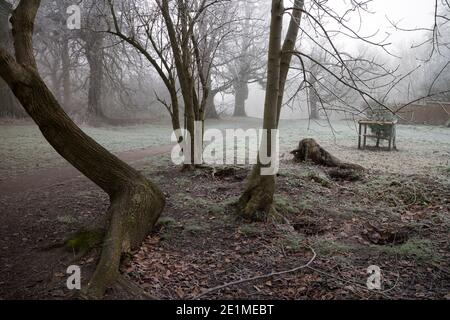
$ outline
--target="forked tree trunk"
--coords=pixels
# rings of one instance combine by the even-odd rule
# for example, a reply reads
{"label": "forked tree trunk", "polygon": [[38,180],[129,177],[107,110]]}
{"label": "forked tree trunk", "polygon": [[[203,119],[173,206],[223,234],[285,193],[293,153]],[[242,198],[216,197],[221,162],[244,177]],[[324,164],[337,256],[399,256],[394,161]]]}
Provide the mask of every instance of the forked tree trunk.
{"label": "forked tree trunk", "polygon": [[195,168],[195,123],[196,119],[194,97],[195,88],[194,83],[194,79],[190,69],[192,65],[192,52],[189,44],[191,29],[189,25],[187,7],[183,1],[178,1],[177,6],[179,18],[179,23],[181,26],[181,39],[180,41],[172,18],[168,0],[162,0],[161,2],[157,2],[159,6],[167,28],[169,40],[173,55],[176,69],[181,89],[185,110],[185,126],[190,135],[190,141],[184,141],[191,144],[191,151],[189,155],[185,154],[187,159],[182,169],[189,170]]}
{"label": "forked tree trunk", "polygon": [[[294,7],[286,37],[282,47],[281,46],[282,29],[284,9],[283,0],[272,0],[272,10],[270,34],[267,82],[265,101],[263,129],[272,130],[277,129],[280,117],[283,101],[285,84],[289,70],[295,44],[298,34],[302,10],[304,4],[303,0],[295,0]],[[275,175],[262,175],[261,171],[263,167],[258,157],[258,165],[255,165],[247,183],[246,188],[238,203],[238,208],[245,218],[255,220],[266,219],[271,213],[275,211],[273,204],[276,182]],[[270,130],[267,135],[266,150],[272,151]]]}
{"label": "forked tree trunk", "polygon": [[[266,89],[263,130],[272,130],[277,128],[277,104],[279,92],[281,44],[284,6],[282,0],[272,0],[272,8],[270,34],[268,60],[267,86]],[[261,171],[262,167],[259,155],[258,160],[258,164],[254,166],[247,183],[245,190],[238,203],[238,209],[246,219],[255,220],[260,220],[266,218],[273,210],[273,201],[275,189],[275,175],[262,176]],[[269,133],[267,136],[267,150],[271,150],[271,139]]]}
{"label": "forked tree trunk", "polygon": [[0,75],[8,84],[22,105],[39,127],[43,135],[59,154],[102,189],[109,195],[111,203],[107,213],[107,219],[109,223],[102,248],[101,256],[93,276],[84,291],[87,296],[93,298],[102,298],[106,288],[114,283],[119,273],[119,264],[122,253],[137,248],[156,222],[165,204],[164,196],[158,188],[135,170],[102,147],[75,125],[63,110],[43,81],[38,73],[33,52],[32,37],[34,20],[41,0],[22,0],[13,14],[12,19],[16,59],[0,47]]}

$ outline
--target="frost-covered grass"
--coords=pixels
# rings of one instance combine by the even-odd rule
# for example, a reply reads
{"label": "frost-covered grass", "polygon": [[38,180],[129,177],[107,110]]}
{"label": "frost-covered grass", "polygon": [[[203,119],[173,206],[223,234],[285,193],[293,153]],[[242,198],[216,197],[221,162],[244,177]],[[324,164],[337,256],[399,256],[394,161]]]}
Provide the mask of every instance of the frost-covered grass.
{"label": "frost-covered grass", "polygon": [[[53,149],[46,141],[39,130],[35,125],[5,125],[0,127],[0,172],[2,176],[7,175],[24,173],[34,169],[45,168],[61,165],[65,162]],[[83,128],[86,133],[109,150],[115,153],[125,151],[169,144],[170,142],[171,127],[163,125],[142,125],[133,127]]]}
{"label": "frost-covered grass", "polygon": [[[358,140],[357,125],[351,121],[334,121],[331,125],[326,121],[290,120],[283,120],[280,124],[280,151],[282,160],[291,158],[290,151],[296,148],[300,140],[306,138],[313,138],[326,149],[343,160],[360,164],[367,168],[395,173],[416,174],[427,174],[444,176],[448,174],[450,166],[450,129],[442,127],[398,125],[397,130],[397,143],[398,151],[381,151],[357,150]],[[226,123],[221,123],[218,128],[222,129],[228,125],[229,128],[259,128],[263,121],[256,119],[230,120]],[[240,160],[246,159],[241,148],[236,157]],[[226,151],[232,151],[234,147],[226,145]],[[245,144],[245,139],[237,139],[241,145]]]}
{"label": "frost-covered grass", "polygon": [[337,121],[332,124],[334,134],[326,121],[314,122],[298,121],[284,121],[281,126],[280,141],[282,151],[287,152],[301,139],[310,137],[315,139],[325,148],[343,160],[358,163],[368,168],[390,172],[410,174],[423,174],[442,175],[443,168],[450,168],[450,129],[444,127],[397,125],[397,145],[398,151],[372,151],[366,150],[362,151],[357,149],[358,137],[356,125],[349,121]]}
{"label": "frost-covered grass", "polygon": [[[305,120],[283,120],[280,125],[280,151],[283,158],[290,158],[289,151],[293,150],[301,139],[310,137],[315,139],[330,152],[343,160],[358,163],[368,168],[396,173],[417,174],[429,174],[449,177],[450,159],[450,129],[442,127],[418,126],[407,126],[399,125],[397,131],[397,152],[375,151],[361,151],[357,149],[358,138],[356,125],[352,122],[346,121],[336,121],[332,123],[332,130],[326,121],[312,122]],[[63,164],[64,160],[51,148],[35,125],[5,125],[0,127],[0,172],[3,176],[23,173],[38,168],[45,168]],[[170,144],[171,130],[170,125],[142,125],[138,126],[110,128],[83,128],[85,132],[109,150],[116,153],[118,152]],[[221,130],[241,128],[245,130],[251,128],[260,128],[263,120],[257,119],[244,119],[240,118],[221,121],[208,121],[205,129],[217,129]],[[242,151],[237,156],[238,160],[245,158]],[[227,150],[234,149],[234,146],[226,146]],[[243,144],[243,139],[238,139],[238,143]]]}

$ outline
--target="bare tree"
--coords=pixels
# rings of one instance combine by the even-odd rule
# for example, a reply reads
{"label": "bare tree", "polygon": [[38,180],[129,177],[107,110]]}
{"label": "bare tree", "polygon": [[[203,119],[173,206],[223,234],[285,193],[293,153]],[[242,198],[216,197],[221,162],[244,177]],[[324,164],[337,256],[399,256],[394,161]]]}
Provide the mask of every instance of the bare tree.
{"label": "bare tree", "polygon": [[[293,6],[283,9],[283,1],[272,1],[272,17],[270,33],[268,69],[263,129],[277,129],[282,109],[292,98],[285,101],[284,97],[289,83],[288,78],[290,69],[296,69],[301,76],[300,81],[296,80],[297,88],[294,92],[294,97],[305,89],[315,94],[315,98],[328,118],[327,112],[332,108],[357,115],[362,115],[373,106],[373,101],[392,113],[396,112],[386,104],[386,97],[398,83],[399,79],[394,76],[394,71],[372,59],[359,56],[354,56],[344,49],[340,48],[335,35],[339,33],[342,44],[342,36],[374,46],[388,54],[388,41],[374,41],[369,37],[361,36],[348,25],[351,14],[360,15],[364,12],[368,12],[366,1],[354,1],[347,3],[344,11],[335,9],[326,1],[313,0],[306,2],[298,0],[293,2]],[[273,201],[275,186],[275,177],[270,175],[262,175],[261,172],[264,167],[258,158],[258,164],[254,167],[238,206],[243,215],[250,219],[261,217],[266,218],[269,213],[273,211]],[[357,94],[364,104],[363,108],[353,106],[342,98],[342,94]],[[284,42],[281,47],[283,14],[290,14],[291,18]],[[272,150],[270,134],[268,134],[267,141],[263,140],[261,151]],[[329,99],[331,103],[327,107],[324,93],[335,99]],[[299,64],[291,64],[293,55],[298,58]],[[301,47],[296,47],[299,33],[301,37]],[[378,99],[377,91],[384,92],[382,99]],[[319,59],[321,52],[326,54],[326,59]],[[331,87],[339,88],[340,93],[329,89]],[[319,72],[327,75],[319,77]]]}
{"label": "bare tree", "polygon": [[[283,45],[282,44],[282,34],[283,18],[285,11],[283,0],[273,0],[272,5],[271,22],[269,42],[266,92],[263,125],[263,129],[267,130],[267,134],[262,143],[266,148],[260,148],[258,160],[251,173],[243,194],[239,200],[238,206],[244,217],[248,219],[266,219],[267,215],[274,212],[273,201],[275,190],[275,174],[270,174],[264,175],[261,170],[266,166],[272,166],[274,157],[272,145],[273,142],[272,137],[278,127],[283,100],[286,81],[290,66],[294,48],[297,40],[304,1],[302,0],[295,0],[290,23]],[[268,164],[262,164],[261,159],[262,156],[266,157],[271,155],[272,161]],[[268,152],[266,156],[261,152]],[[258,214],[262,213],[262,217]]]}
{"label": "bare tree", "polygon": [[237,48],[236,57],[228,63],[228,72],[233,80],[233,87],[235,99],[234,117],[246,117],[246,102],[249,96],[249,84],[256,82],[263,83],[266,64],[265,59],[265,54],[267,51],[264,41],[266,34],[266,26],[264,21],[256,16],[256,14],[262,14],[258,12],[257,2],[245,1],[245,3],[240,3],[240,7],[244,6],[244,16],[239,24],[238,34],[235,38],[233,46]]}
{"label": "bare tree", "polygon": [[122,253],[137,248],[148,233],[158,218],[164,206],[165,201],[162,193],[157,187],[135,170],[110,153],[77,127],[63,110],[39,75],[33,51],[33,33],[35,17],[40,5],[40,0],[21,0],[11,18],[14,38],[15,58],[4,47],[0,48],[0,75],[7,83],[32,119],[36,122],[45,138],[59,154],[102,189],[109,195],[111,203],[107,215],[108,226],[99,262],[85,292],[88,296],[97,298],[102,296],[106,288],[112,285],[118,276],[120,260]]}

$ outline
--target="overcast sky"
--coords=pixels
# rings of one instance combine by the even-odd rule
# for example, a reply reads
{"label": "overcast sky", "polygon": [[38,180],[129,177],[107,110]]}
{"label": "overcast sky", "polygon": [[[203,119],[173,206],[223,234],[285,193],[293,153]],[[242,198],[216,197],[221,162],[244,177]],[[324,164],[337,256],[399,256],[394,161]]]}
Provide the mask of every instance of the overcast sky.
{"label": "overcast sky", "polygon": [[[417,31],[413,32],[407,32],[395,30],[388,20],[398,23],[400,27],[407,29],[422,28],[428,28],[432,27],[434,20],[434,0],[373,0],[369,5],[369,9],[373,14],[364,14],[362,22],[362,27],[359,33],[362,36],[368,36],[373,34],[378,31],[377,37],[380,41],[385,39],[387,33],[391,34],[388,42],[392,43],[389,50],[397,55],[404,53],[406,48],[410,48],[413,43],[419,43],[424,37],[426,33]],[[250,96],[247,102],[247,111],[250,116],[257,116],[262,114],[264,103],[264,92],[256,83],[251,86]],[[303,118],[308,116],[306,110],[292,112],[291,110],[284,108],[282,118]],[[336,5],[335,10],[345,10],[348,6],[349,0],[331,0],[328,5]],[[359,27],[359,19],[355,19],[349,22]],[[225,102],[231,103],[230,97],[226,97]],[[406,50],[410,54],[415,54],[415,52]],[[221,101],[218,103],[223,103],[222,98]]]}
{"label": "overcast sky", "polygon": [[424,33],[395,31],[386,18],[387,16],[391,21],[400,22],[399,25],[403,28],[409,29],[420,28],[429,28],[433,26],[434,12],[434,0],[375,0],[370,4],[370,8],[375,14],[366,15],[365,26],[369,32],[374,32],[379,28],[383,33],[388,32],[392,34],[390,39],[394,46],[400,46],[409,44],[412,41],[419,36],[423,35]]}

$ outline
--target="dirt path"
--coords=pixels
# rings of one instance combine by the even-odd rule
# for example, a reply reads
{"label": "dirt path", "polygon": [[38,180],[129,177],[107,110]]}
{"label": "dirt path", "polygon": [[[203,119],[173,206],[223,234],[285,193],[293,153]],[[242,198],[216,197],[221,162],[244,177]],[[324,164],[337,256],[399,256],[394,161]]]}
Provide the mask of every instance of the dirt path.
{"label": "dirt path", "polygon": [[[13,195],[22,192],[28,192],[37,189],[47,188],[51,186],[60,185],[77,178],[84,177],[81,173],[69,164],[67,165],[39,170],[30,173],[22,174],[6,180],[0,181],[0,189],[2,195]],[[167,145],[163,146],[153,147],[126,151],[116,154],[119,158],[128,163],[136,163],[148,157],[155,156],[167,153],[172,149],[173,145]]]}
{"label": "dirt path", "polygon": [[[71,294],[65,287],[66,268],[73,263],[75,255],[60,247],[64,239],[70,234],[94,223],[106,210],[109,202],[107,195],[69,164],[63,166],[40,170],[8,178],[0,182],[0,299],[68,299]],[[128,151],[116,154],[124,161],[135,166],[149,157],[170,153],[171,145],[162,146]],[[94,267],[97,253],[94,252],[80,262],[83,266],[83,278],[87,280]]]}

